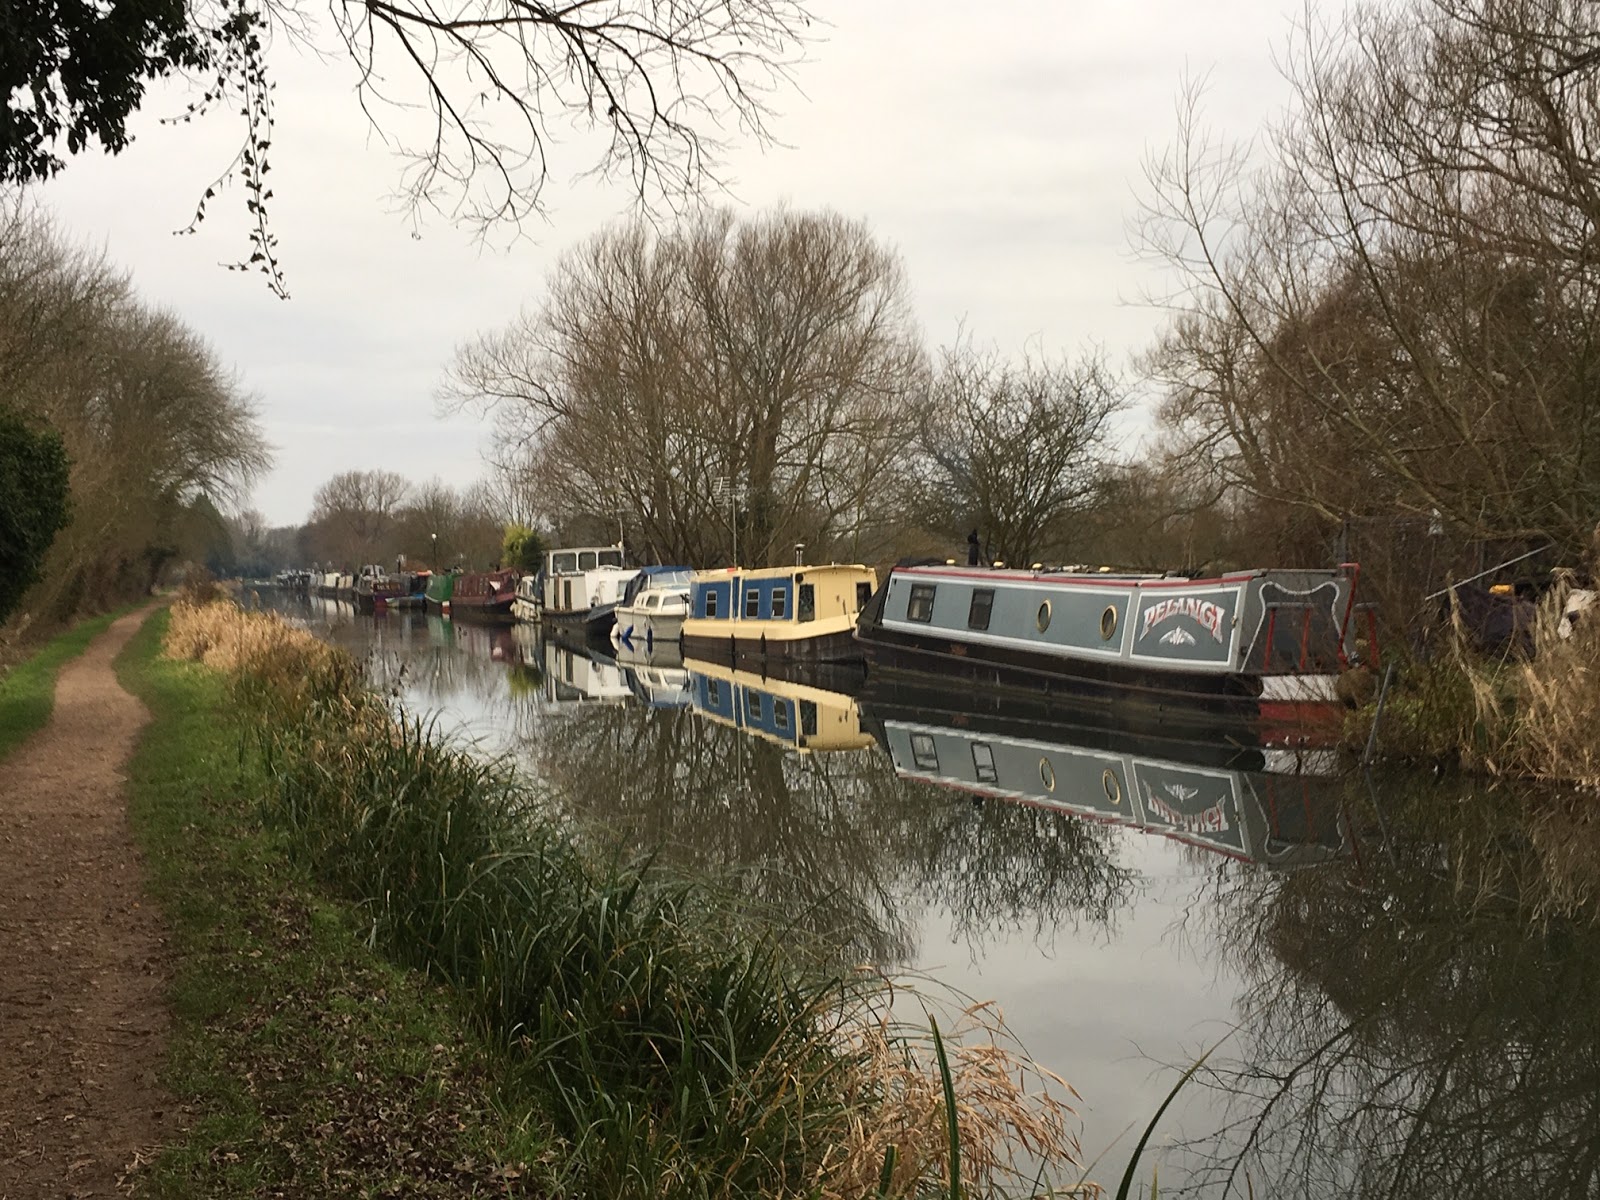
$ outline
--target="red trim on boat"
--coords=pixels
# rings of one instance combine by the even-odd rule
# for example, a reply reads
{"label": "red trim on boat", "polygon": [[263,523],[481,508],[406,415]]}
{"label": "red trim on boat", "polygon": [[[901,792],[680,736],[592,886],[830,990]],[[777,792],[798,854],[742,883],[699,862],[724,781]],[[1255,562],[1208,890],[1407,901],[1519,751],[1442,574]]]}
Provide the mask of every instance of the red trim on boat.
{"label": "red trim on boat", "polygon": [[1016,571],[999,572],[928,567],[894,567],[889,575],[931,575],[954,580],[975,579],[1045,583],[1059,586],[1078,585],[1127,589],[1138,588],[1186,588],[1211,587],[1242,583],[1257,577],[1262,572],[1246,572],[1205,579],[1169,579],[1158,577],[1131,579],[1105,579],[1080,575],[1056,575]]}

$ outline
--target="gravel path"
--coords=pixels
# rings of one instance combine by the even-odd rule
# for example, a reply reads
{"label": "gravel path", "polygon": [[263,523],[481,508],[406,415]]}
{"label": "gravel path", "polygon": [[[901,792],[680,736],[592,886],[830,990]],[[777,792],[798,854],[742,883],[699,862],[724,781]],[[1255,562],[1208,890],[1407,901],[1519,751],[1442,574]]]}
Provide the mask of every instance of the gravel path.
{"label": "gravel path", "polygon": [[119,1178],[140,1153],[161,1140],[171,1118],[171,1101],[156,1084],[167,1025],[165,937],[161,920],[144,901],[142,869],[127,820],[124,770],[148,712],[116,679],[111,663],[148,614],[141,611],[119,619],[59,675],[52,721],[0,766],[0,1200],[116,1196]]}

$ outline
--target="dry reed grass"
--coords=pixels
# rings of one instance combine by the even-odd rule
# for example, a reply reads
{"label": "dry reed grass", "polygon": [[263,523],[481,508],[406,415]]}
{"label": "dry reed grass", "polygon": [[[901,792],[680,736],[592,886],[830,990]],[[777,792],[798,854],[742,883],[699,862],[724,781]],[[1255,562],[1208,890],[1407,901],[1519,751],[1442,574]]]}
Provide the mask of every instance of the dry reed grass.
{"label": "dry reed grass", "polygon": [[[841,1028],[842,1050],[854,1063],[847,1106],[853,1115],[846,1136],[830,1149],[813,1180],[815,1194],[825,1200],[849,1200],[878,1193],[887,1156],[894,1150],[894,1166],[884,1195],[913,1196],[931,1180],[948,1179],[950,1154],[945,1097],[928,1021],[912,1026],[894,1019],[886,1002],[864,1006]],[[943,1036],[955,1096],[963,1195],[979,1196],[1034,1193],[1035,1177],[1025,1169],[1030,1162],[1080,1168],[1079,1117],[1065,1096],[1078,1096],[1066,1081],[1033,1060],[1018,1045],[992,1000],[962,1007]],[[1098,1186],[1081,1182],[1051,1195],[1099,1196]],[[926,1016],[933,1016],[927,996],[911,994]],[[908,993],[891,987],[879,999]]]}
{"label": "dry reed grass", "polygon": [[1494,711],[1504,735],[1504,770],[1536,778],[1577,783],[1590,788],[1600,788],[1600,614],[1578,622],[1569,640],[1558,636],[1557,629],[1567,589],[1557,588],[1542,602],[1534,633],[1534,653],[1513,675],[1511,704]]}
{"label": "dry reed grass", "polygon": [[[831,1045],[828,1091],[837,1091],[836,1103],[813,1105],[818,1125],[807,1140],[819,1149],[802,1194],[830,1200],[950,1194],[945,1095],[929,1029],[896,1021],[892,1005],[914,996],[926,1016],[931,1004],[919,992],[885,982],[884,988],[853,991],[820,1033]],[[170,658],[197,661],[229,677],[255,720],[296,722],[317,728],[301,743],[317,774],[326,779],[357,778],[375,735],[388,752],[416,753],[419,776],[429,755],[460,754],[421,737],[403,737],[386,706],[365,688],[358,665],[348,654],[271,614],[245,611],[228,601],[191,602],[182,596],[173,608],[163,652]],[[1033,1192],[1029,1163],[1076,1170],[1081,1161],[1076,1112],[1064,1097],[1077,1094],[1058,1076],[1032,1061],[1015,1041],[992,1003],[962,1008],[944,1040],[952,1077],[962,1166],[960,1194],[973,1197]],[[354,792],[324,799],[324,816],[332,825],[361,825],[368,819]],[[809,1086],[785,1064],[766,1062],[756,1068],[789,1077],[797,1090]],[[1099,1196],[1097,1186],[1080,1183],[1049,1195]],[[887,1182],[882,1171],[892,1148],[894,1166]]]}

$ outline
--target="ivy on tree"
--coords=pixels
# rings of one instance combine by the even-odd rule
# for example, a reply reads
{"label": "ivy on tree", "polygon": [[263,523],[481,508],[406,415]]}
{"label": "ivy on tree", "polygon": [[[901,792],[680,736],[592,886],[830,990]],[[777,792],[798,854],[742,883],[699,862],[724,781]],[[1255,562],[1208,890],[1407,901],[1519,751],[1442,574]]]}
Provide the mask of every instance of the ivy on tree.
{"label": "ivy on tree", "polygon": [[6,620],[38,577],[39,568],[58,531],[66,525],[69,514],[69,462],[61,437],[53,431],[34,428],[14,412],[0,406],[0,621]]}

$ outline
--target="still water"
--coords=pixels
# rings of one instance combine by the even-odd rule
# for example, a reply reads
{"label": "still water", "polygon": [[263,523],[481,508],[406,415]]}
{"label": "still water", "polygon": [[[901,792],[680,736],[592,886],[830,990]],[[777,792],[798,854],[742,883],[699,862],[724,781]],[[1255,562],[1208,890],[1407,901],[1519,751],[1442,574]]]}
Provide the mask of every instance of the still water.
{"label": "still water", "polygon": [[1090,1175],[1114,1189],[1135,1143],[1182,1070],[1209,1049],[1212,1057],[1163,1118],[1139,1171],[1146,1184],[1158,1165],[1162,1194],[1265,1196],[1600,1196],[1600,933],[1554,877],[1550,827],[1530,828],[1520,799],[1423,778],[1372,779],[1336,761],[1296,760],[1223,746],[1191,747],[1026,713],[985,711],[970,697],[905,692],[854,676],[807,688],[667,660],[629,665],[542,639],[533,628],[469,624],[414,612],[367,618],[332,600],[281,599],[286,614],[368,658],[376,683],[490,753],[512,755],[549,790],[565,817],[619,846],[729,878],[851,959],[926,978],[928,990],[996,1002],[1029,1053],[1075,1087]]}

